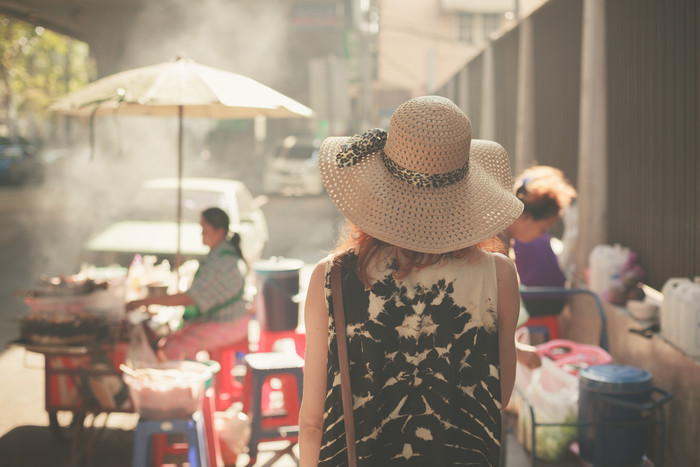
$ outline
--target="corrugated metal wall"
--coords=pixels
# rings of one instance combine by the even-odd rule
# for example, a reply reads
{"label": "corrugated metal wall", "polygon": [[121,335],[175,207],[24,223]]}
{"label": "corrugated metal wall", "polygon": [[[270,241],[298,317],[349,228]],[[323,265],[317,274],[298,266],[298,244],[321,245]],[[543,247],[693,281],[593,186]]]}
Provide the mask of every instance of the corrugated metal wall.
{"label": "corrugated metal wall", "polygon": [[[607,19],[608,180],[608,243],[620,243],[636,251],[647,274],[646,282],[658,290],[669,277],[700,275],[700,147],[698,112],[700,108],[700,33],[700,3],[696,0],[618,0],[606,2]],[[533,13],[535,76],[535,142],[537,162],[560,167],[576,186],[578,164],[582,15],[583,0],[552,0]],[[496,139],[508,150],[513,163],[515,146],[517,90],[518,28],[493,41],[495,72]],[[467,114],[473,119],[475,138],[478,134],[482,86],[483,53],[465,66],[469,81]],[[438,93],[454,99],[454,86],[446,86]]]}
{"label": "corrugated metal wall", "polygon": [[556,166],[561,169],[575,186],[577,181],[581,52],[582,6],[581,0],[566,0],[547,3],[533,15],[535,71],[535,135],[536,161],[541,164]]}
{"label": "corrugated metal wall", "polygon": [[698,29],[700,21],[700,3],[695,0],[637,1],[607,2],[609,165],[609,238],[637,251],[648,274],[647,283],[660,288],[668,277],[700,275],[700,147],[698,118],[700,75],[698,68],[700,51]]}

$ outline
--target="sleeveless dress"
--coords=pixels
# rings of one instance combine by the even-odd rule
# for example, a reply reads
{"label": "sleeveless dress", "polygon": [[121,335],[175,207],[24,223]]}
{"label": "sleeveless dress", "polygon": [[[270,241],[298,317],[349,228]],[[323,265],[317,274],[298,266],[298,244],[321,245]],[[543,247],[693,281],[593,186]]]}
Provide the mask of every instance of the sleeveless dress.
{"label": "sleeveless dress", "polygon": [[[370,276],[374,281],[368,291],[356,275],[357,256],[351,252],[344,255],[341,273],[353,396],[358,466],[408,465],[425,466],[453,465],[498,466],[501,432],[501,402],[499,352],[497,325],[497,282],[493,255],[476,249],[468,259],[453,259],[416,271],[401,279],[395,279],[391,273],[396,267],[395,260],[373,266]],[[326,266],[326,300],[329,311],[328,373],[324,415],[324,424],[319,461],[320,466],[341,466],[347,464],[337,347],[330,289],[330,260]]]}

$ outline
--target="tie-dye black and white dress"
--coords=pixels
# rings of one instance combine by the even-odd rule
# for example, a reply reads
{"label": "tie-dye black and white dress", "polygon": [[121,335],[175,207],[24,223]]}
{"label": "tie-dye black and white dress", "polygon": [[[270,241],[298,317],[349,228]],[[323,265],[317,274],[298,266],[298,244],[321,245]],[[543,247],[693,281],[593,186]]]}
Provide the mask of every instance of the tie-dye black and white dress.
{"label": "tie-dye black and white dress", "polygon": [[[342,270],[343,292],[353,397],[358,464],[364,466],[408,465],[425,466],[463,465],[498,466],[501,432],[499,352],[497,325],[497,282],[493,255],[476,250],[469,259],[452,260],[414,272],[397,281],[391,274],[392,262],[382,267],[374,267],[371,276],[375,278],[370,291],[358,280],[356,270],[357,256],[346,254]],[[330,294],[330,261],[326,269],[326,299],[329,311],[329,331],[327,392],[324,411],[324,429],[319,459],[322,466],[339,466],[347,464],[335,327]]]}

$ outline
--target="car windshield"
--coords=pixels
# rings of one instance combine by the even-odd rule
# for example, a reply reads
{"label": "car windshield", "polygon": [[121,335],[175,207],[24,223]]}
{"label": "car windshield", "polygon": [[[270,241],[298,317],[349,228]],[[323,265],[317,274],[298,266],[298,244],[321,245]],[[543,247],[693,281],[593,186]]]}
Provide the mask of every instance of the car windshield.
{"label": "car windshield", "polygon": [[[160,189],[150,188],[141,191],[135,199],[135,203],[129,215],[130,220],[151,221],[174,221],[176,217],[177,193],[176,189],[158,188]],[[222,193],[202,190],[183,190],[182,197],[182,221],[198,223],[203,210],[213,206],[226,207],[225,197]]]}

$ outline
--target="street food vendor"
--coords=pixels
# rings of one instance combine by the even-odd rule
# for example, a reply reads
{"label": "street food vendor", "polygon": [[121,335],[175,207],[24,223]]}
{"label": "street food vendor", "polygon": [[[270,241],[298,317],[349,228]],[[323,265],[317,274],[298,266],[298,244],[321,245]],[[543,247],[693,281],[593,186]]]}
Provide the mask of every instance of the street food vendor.
{"label": "street food vendor", "polygon": [[182,328],[159,341],[159,354],[169,360],[194,359],[199,351],[206,350],[211,354],[214,350],[247,339],[248,322],[250,318],[244,298],[245,280],[248,268],[240,247],[240,235],[236,233],[229,237],[229,216],[221,208],[213,207],[202,211],[200,219],[203,243],[210,248],[209,254],[202,260],[189,289],[185,292],[160,296],[148,297],[127,303],[127,310],[153,305],[172,306],[185,306]]}

